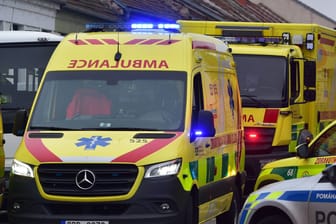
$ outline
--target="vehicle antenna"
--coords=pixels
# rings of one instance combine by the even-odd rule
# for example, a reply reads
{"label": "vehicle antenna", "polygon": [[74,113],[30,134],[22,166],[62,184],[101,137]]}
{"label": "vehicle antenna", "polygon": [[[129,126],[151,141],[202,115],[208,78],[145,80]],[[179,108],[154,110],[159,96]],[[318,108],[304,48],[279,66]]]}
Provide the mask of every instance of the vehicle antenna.
{"label": "vehicle antenna", "polygon": [[75,44],[78,44],[78,33],[76,33],[75,36]]}
{"label": "vehicle antenna", "polygon": [[119,30],[117,33],[117,52],[116,52],[114,57],[115,61],[119,61],[120,60],[122,55],[120,51],[119,52],[120,47],[119,38]]}

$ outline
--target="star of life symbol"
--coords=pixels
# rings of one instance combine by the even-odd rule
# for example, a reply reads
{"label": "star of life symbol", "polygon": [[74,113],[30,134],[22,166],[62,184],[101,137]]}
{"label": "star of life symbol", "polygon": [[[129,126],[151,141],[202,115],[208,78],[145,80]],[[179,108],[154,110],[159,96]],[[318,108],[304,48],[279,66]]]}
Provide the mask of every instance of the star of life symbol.
{"label": "star of life symbol", "polygon": [[78,142],[74,144],[79,147],[81,146],[85,146],[85,150],[94,150],[97,146],[101,146],[104,147],[110,144],[109,141],[113,140],[109,137],[105,137],[105,138],[101,136],[93,136],[89,138],[82,137],[84,138],[82,138],[78,139]]}

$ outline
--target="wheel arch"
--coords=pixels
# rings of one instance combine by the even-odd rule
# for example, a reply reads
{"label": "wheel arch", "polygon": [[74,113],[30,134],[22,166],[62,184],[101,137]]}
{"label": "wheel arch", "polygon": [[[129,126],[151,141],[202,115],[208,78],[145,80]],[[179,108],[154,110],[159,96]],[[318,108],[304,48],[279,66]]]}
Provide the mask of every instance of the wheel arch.
{"label": "wheel arch", "polygon": [[280,215],[287,218],[292,224],[293,222],[293,221],[289,215],[284,211],[281,208],[273,206],[266,206],[257,210],[252,216],[249,223],[252,224],[257,224],[259,220],[260,220],[265,217],[265,213],[268,216]]}

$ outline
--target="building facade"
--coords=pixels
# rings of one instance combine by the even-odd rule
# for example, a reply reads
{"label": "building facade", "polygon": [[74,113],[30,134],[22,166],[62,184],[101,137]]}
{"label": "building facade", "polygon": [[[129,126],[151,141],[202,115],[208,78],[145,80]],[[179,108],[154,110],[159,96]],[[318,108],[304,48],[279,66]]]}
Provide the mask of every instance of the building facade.
{"label": "building facade", "polygon": [[87,23],[111,22],[156,21],[174,22],[179,19],[202,20],[239,21],[280,22],[315,23],[333,28],[336,27],[336,22],[322,14],[307,6],[297,0],[196,0],[164,0],[160,1],[156,0],[144,0],[140,1],[136,0],[0,0],[0,30],[35,30],[59,33],[64,35],[71,32],[76,32],[83,31]]}

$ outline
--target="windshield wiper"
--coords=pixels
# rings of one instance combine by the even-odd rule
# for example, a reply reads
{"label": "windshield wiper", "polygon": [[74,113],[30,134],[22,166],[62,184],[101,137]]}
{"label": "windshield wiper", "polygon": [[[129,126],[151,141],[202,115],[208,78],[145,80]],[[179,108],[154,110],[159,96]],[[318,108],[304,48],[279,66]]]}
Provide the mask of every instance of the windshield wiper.
{"label": "windshield wiper", "polygon": [[264,107],[268,106],[259,100],[255,98],[257,97],[254,95],[247,95],[241,94],[241,97],[244,97],[249,99],[249,100],[254,102],[258,104],[256,105],[259,107]]}
{"label": "windshield wiper", "polygon": [[80,130],[78,129],[74,129],[62,127],[46,126],[30,126],[29,129],[32,130]]}

